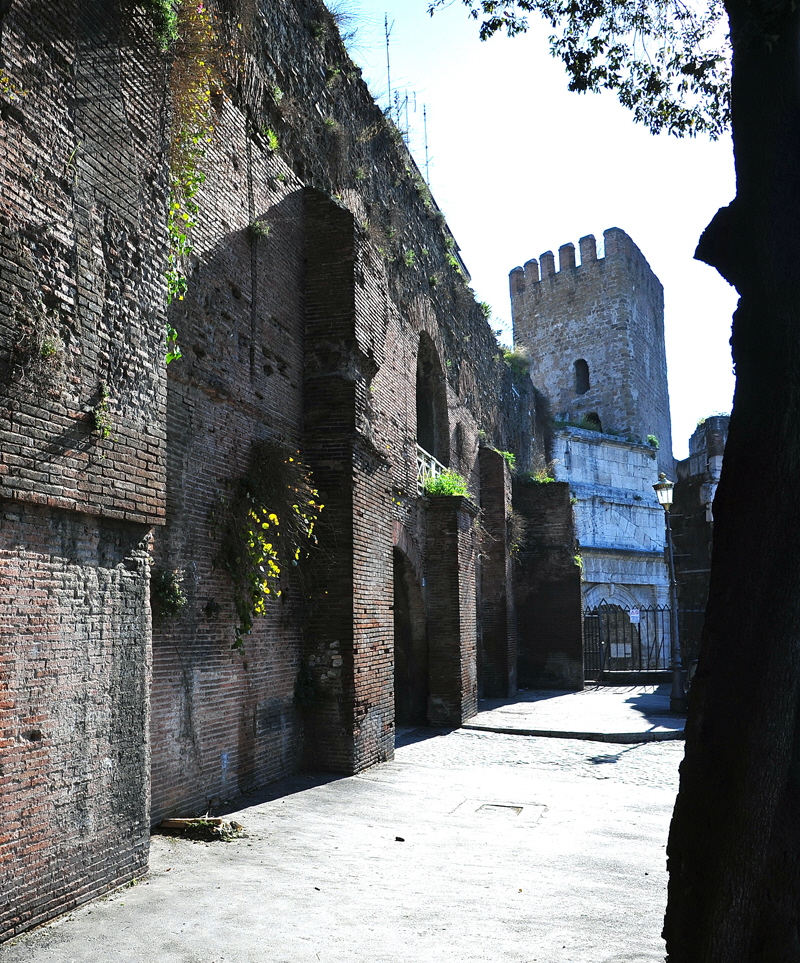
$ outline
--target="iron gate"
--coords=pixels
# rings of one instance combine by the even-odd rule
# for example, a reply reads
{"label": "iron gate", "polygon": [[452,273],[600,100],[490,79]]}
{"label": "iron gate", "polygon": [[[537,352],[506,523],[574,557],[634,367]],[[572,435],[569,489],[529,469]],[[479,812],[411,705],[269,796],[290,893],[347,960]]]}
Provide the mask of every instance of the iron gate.
{"label": "iron gate", "polygon": [[[669,606],[642,607],[634,609],[603,601],[598,606],[584,610],[584,671],[587,679],[597,679],[605,672],[615,671],[634,672],[666,671],[670,664],[671,632],[671,610]],[[703,623],[704,609],[678,609],[679,635],[683,665],[687,667],[696,655]]]}

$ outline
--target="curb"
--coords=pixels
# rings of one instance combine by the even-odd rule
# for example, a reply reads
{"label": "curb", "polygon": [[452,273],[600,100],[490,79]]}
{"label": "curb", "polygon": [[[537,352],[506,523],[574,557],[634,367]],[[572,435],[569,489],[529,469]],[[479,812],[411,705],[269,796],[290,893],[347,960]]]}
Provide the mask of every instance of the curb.
{"label": "curb", "polygon": [[615,733],[561,731],[550,729],[531,729],[500,727],[478,724],[465,723],[459,728],[468,730],[513,735],[558,738],[624,744],[629,744],[676,740],[684,740],[684,730],[673,730]]}

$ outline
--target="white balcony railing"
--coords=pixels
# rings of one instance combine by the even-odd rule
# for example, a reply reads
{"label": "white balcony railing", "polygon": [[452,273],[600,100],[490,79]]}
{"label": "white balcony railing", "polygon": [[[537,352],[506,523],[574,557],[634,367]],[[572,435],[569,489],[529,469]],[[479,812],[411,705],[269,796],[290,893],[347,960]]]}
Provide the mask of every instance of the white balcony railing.
{"label": "white balcony railing", "polygon": [[447,470],[437,459],[422,448],[421,446],[416,445],[417,461],[417,481],[419,494],[423,494],[426,482],[435,478]]}

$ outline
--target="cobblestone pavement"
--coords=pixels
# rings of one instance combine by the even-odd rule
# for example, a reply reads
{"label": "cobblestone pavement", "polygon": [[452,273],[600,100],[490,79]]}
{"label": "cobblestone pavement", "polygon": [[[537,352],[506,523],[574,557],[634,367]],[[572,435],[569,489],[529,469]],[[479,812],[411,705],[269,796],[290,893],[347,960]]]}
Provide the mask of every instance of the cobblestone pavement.
{"label": "cobblestone pavement", "polygon": [[247,801],[234,817],[246,826],[247,837],[213,845],[154,836],[149,877],[0,948],[1,963],[376,963],[662,963],[664,955],[660,932],[666,898],[665,846],[684,743],[666,742],[630,746],[470,731],[415,730],[401,734],[395,760],[350,778],[296,776]]}

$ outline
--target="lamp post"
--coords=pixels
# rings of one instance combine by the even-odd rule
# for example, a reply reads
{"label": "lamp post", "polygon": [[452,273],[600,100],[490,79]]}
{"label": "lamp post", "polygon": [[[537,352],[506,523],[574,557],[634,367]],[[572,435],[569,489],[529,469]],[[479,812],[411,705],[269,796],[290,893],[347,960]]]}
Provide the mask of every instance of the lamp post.
{"label": "lamp post", "polygon": [[659,482],[653,485],[659,503],[664,510],[670,595],[671,660],[670,669],[672,673],[672,687],[670,697],[670,710],[679,713],[685,713],[687,709],[687,701],[683,686],[681,658],[679,639],[677,586],[675,575],[673,542],[670,519],[670,510],[673,500],[674,483],[668,480],[664,472],[659,474]]}

